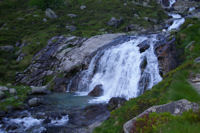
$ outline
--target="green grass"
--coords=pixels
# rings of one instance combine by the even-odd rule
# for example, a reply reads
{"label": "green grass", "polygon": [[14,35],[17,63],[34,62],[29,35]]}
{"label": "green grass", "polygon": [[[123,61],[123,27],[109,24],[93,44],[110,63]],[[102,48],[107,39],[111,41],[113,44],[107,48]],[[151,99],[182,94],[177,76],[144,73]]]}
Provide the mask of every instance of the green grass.
{"label": "green grass", "polygon": [[[200,95],[197,92],[187,81],[191,72],[196,73],[200,73],[200,64],[194,63],[193,61],[196,57],[200,56],[200,37],[199,39],[200,34],[199,29],[200,31],[200,25],[199,21],[195,20],[187,20],[185,24],[182,26],[182,30],[176,34],[177,41],[176,45],[178,49],[184,49],[185,52],[179,57],[184,59],[184,63],[174,70],[165,75],[163,81],[158,84],[152,88],[152,90],[146,92],[142,95],[136,98],[134,98],[126,102],[126,104],[118,109],[113,111],[109,119],[104,122],[101,126],[96,128],[94,133],[123,133],[123,124],[136,116],[141,113],[145,110],[154,105],[158,105],[168,103],[175,100],[186,99],[190,101],[199,103],[200,99]],[[192,41],[196,41],[192,49],[185,49],[188,44],[188,43]],[[192,124],[182,122],[185,124],[190,124],[185,128],[194,127],[194,125]],[[189,27],[187,26],[192,23],[192,26]],[[193,130],[199,129],[199,126]],[[172,128],[175,132],[178,128],[176,130]]]}
{"label": "green grass", "polygon": [[174,116],[169,113],[159,113],[161,114],[153,113],[147,114],[136,120],[135,124],[134,124],[136,128],[133,129],[135,133],[198,133],[200,129],[200,112],[186,111],[188,112],[184,112],[181,116]]}
{"label": "green grass", "polygon": [[9,86],[9,88],[15,88],[17,92],[15,95],[11,95],[8,91],[6,93],[5,91],[6,97],[6,98],[0,101],[0,110],[6,111],[10,108],[15,109],[20,109],[24,107],[24,103],[28,96],[28,94],[31,89],[30,87],[22,86]]}
{"label": "green grass", "polygon": [[[124,1],[114,0],[86,0],[82,1],[78,0],[65,0],[63,3],[63,0],[51,0],[47,2],[46,0],[8,0],[0,2],[0,26],[4,26],[0,30],[0,46],[9,45],[15,46],[16,42],[26,42],[28,45],[23,48],[22,52],[26,54],[25,58],[20,62],[16,62],[17,56],[15,53],[20,49],[15,47],[15,51],[11,53],[6,53],[0,50],[0,83],[9,82],[13,83],[15,80],[15,76],[16,72],[20,72],[24,70],[30,63],[33,56],[42,48],[46,46],[47,40],[56,35],[74,35],[84,37],[90,37],[94,35],[108,33],[125,32],[125,27],[130,24],[138,24],[138,26],[148,28],[152,28],[154,24],[153,22],[149,22],[144,19],[144,17],[148,17],[156,19],[161,23],[167,16],[163,11],[160,6],[158,6],[154,0],[150,2],[151,7],[143,7],[135,4],[131,1],[127,1],[127,6],[123,6]],[[112,18],[110,17],[123,18],[123,23],[116,28],[108,26],[107,22]],[[44,11],[46,7],[52,7],[58,17],[57,19],[50,19],[45,16],[45,11]],[[65,25],[73,25],[77,27],[77,30],[73,32],[70,32],[65,29]],[[78,16],[75,18],[71,18],[66,14],[72,14],[72,13]],[[81,5],[86,5],[86,9],[82,10],[80,8]],[[139,16],[139,18],[135,18],[134,15],[136,12]],[[43,18],[47,18],[47,22],[43,22]]]}

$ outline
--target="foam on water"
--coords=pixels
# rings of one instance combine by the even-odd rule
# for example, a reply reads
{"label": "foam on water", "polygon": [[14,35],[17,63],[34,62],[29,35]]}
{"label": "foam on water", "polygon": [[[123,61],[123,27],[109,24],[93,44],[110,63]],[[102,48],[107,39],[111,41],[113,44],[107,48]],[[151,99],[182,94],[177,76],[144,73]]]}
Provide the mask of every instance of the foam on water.
{"label": "foam on water", "polygon": [[170,17],[171,15],[174,19],[174,20],[171,26],[168,27],[168,31],[180,29],[178,28],[185,22],[185,18],[182,18],[181,15],[177,14],[169,14]]}
{"label": "foam on water", "polygon": [[51,124],[54,125],[58,126],[66,124],[68,121],[69,119],[67,114],[66,116],[64,116],[60,119],[51,120]]}

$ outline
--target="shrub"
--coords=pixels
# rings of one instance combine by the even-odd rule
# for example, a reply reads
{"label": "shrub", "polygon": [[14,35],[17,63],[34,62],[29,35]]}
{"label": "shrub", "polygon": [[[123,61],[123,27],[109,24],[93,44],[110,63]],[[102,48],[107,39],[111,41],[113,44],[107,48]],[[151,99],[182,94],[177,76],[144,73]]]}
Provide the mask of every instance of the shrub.
{"label": "shrub", "polygon": [[37,6],[39,8],[45,10],[43,9],[50,8],[59,8],[60,7],[64,4],[64,0],[31,0],[30,3],[31,6]]}

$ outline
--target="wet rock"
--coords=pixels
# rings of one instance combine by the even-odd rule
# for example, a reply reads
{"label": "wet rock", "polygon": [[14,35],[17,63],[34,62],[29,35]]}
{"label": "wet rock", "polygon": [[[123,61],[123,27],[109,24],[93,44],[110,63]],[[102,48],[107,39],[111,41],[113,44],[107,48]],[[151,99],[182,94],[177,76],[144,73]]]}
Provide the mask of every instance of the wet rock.
{"label": "wet rock", "polygon": [[118,108],[122,106],[126,101],[126,100],[127,99],[118,97],[114,97],[110,99],[108,105],[109,110],[113,110]]}
{"label": "wet rock", "polygon": [[96,85],[95,88],[87,95],[97,97],[103,95],[103,86],[101,85]]}
{"label": "wet rock", "polygon": [[80,8],[82,10],[86,9],[86,6],[85,5],[81,5]]}
{"label": "wet rock", "polygon": [[57,17],[57,16],[53,10],[49,8],[47,8],[45,12],[45,14],[48,18],[52,19],[56,19]]}
{"label": "wet rock", "polygon": [[145,52],[150,46],[148,41],[146,40],[144,41],[138,45],[137,45],[139,48],[140,53]]}
{"label": "wet rock", "polygon": [[46,88],[46,86],[37,87],[31,86],[32,89],[30,94],[33,95],[39,95],[37,94],[41,95],[48,94],[51,92]]}
{"label": "wet rock", "polygon": [[7,52],[11,52],[14,51],[14,47],[11,45],[8,45],[4,46],[0,46],[0,50]]}
{"label": "wet rock", "polygon": [[140,95],[144,93],[148,88],[150,82],[151,76],[149,73],[145,72],[143,72],[140,79],[138,87],[139,91],[139,94],[137,95]]}
{"label": "wet rock", "polygon": [[197,57],[195,60],[196,63],[200,63],[200,57]]}
{"label": "wet rock", "polygon": [[41,99],[37,98],[33,98],[28,101],[29,106],[33,107],[37,106],[41,104]]}
{"label": "wet rock", "polygon": [[177,101],[162,105],[156,106],[154,106],[146,110],[142,113],[137,116],[124,124],[123,129],[124,129],[124,133],[129,133],[133,130],[134,126],[134,124],[138,118],[140,118],[145,115],[153,112],[159,113],[168,112],[172,114],[173,115],[181,115],[183,112],[191,110],[191,109],[196,112],[197,111],[199,110],[199,105],[197,103],[193,103],[184,99],[182,100]]}
{"label": "wet rock", "polygon": [[11,95],[15,95],[17,92],[15,88],[11,88],[10,87],[9,92]]}
{"label": "wet rock", "polygon": [[142,60],[141,65],[140,63],[140,68],[142,72],[143,73],[147,65],[147,57],[145,56]]}
{"label": "wet rock", "polygon": [[114,17],[113,17],[108,21],[107,25],[108,23],[108,26],[112,26],[116,28],[120,26],[118,25],[121,25],[123,22],[123,18],[117,19]]}
{"label": "wet rock", "polygon": [[5,93],[2,91],[0,91],[0,100],[4,98],[5,98]]}
{"label": "wet rock", "polygon": [[75,14],[67,14],[68,17],[72,18],[76,18],[78,16]]}
{"label": "wet rock", "polygon": [[68,24],[67,26],[64,27],[71,32],[76,31],[76,27],[72,25],[69,26]]}
{"label": "wet rock", "polygon": [[63,77],[64,78],[60,77],[62,78],[59,77],[56,77],[53,82],[54,83],[54,87],[53,88],[55,92],[64,92],[66,90],[66,86],[69,80],[68,79]]}

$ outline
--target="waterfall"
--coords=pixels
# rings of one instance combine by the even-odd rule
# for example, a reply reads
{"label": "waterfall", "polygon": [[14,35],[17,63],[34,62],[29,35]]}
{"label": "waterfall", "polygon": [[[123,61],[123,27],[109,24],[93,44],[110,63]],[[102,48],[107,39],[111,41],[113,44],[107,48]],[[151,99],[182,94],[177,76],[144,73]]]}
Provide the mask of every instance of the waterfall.
{"label": "waterfall", "polygon": [[[152,35],[150,36],[145,36],[133,37],[128,41],[121,44],[116,45],[102,51],[100,51],[93,57],[87,70],[81,72],[82,77],[80,79],[77,86],[78,90],[77,94],[82,95],[86,95],[90,92],[98,85],[102,85],[103,95],[92,100],[89,102],[108,102],[110,98],[115,97],[122,97],[127,99],[127,100],[131,98],[136,97],[141,94],[141,90],[139,88],[139,83],[142,79],[142,73],[145,73],[148,77],[148,82],[144,83],[145,89],[149,89],[163,79],[159,76],[158,61],[156,56],[154,53],[154,46],[157,41],[157,35]],[[140,49],[137,45],[144,43],[150,47],[144,52],[140,53]],[[146,57],[147,64],[144,70],[141,70],[141,63]]]}

